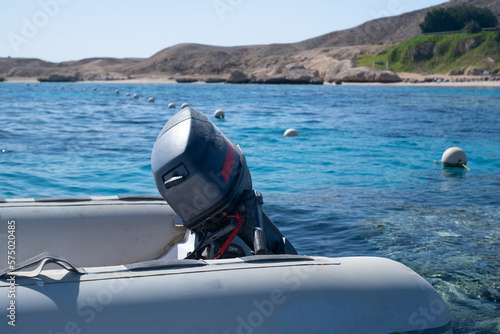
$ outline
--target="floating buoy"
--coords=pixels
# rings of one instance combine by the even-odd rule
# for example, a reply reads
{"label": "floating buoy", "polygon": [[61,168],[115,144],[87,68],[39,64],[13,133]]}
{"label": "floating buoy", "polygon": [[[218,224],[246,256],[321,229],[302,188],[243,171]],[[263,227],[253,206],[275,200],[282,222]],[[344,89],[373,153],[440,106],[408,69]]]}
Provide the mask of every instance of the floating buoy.
{"label": "floating buoy", "polygon": [[225,117],[225,113],[221,110],[219,109],[214,112],[214,117],[218,119],[224,119]]}
{"label": "floating buoy", "polygon": [[298,136],[298,132],[295,129],[291,128],[289,129],[288,129],[284,132],[284,136],[287,137],[294,137]]}
{"label": "floating buoy", "polygon": [[148,102],[153,103],[155,102],[155,99],[152,97],[151,96],[148,100]]}
{"label": "floating buoy", "polygon": [[168,106],[168,108],[173,109],[177,108],[175,107],[177,106],[173,103],[169,103]]}
{"label": "floating buoy", "polygon": [[134,99],[138,99],[139,97],[139,95],[138,94],[134,94],[133,97]]}
{"label": "floating buoy", "polygon": [[126,96],[130,96],[131,94],[127,92],[126,95]]}
{"label": "floating buoy", "polygon": [[465,168],[469,170],[470,169],[466,166],[467,162],[467,156],[466,154],[461,148],[457,147],[453,147],[449,148],[443,153],[442,158],[442,163],[444,167],[461,167]]}
{"label": "floating buoy", "polygon": [[181,109],[182,109],[189,106],[189,104],[188,103],[184,103],[181,105]]}
{"label": "floating buoy", "polygon": [[98,89],[95,87],[94,86],[93,91],[96,91]]}
{"label": "floating buoy", "polygon": [[115,93],[118,94],[120,93],[119,90],[115,90]]}

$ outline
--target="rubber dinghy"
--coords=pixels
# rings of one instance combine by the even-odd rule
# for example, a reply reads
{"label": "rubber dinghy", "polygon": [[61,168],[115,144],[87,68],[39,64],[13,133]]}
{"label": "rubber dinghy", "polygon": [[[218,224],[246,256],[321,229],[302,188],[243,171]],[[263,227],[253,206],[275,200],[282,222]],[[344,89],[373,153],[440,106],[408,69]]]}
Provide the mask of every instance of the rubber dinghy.
{"label": "rubber dinghy", "polygon": [[127,196],[76,198],[11,199],[0,202],[0,244],[5,254],[0,260],[0,303],[4,316],[0,324],[0,333],[222,333],[403,333],[452,334],[448,310],[442,299],[429,283],[404,265],[388,259],[373,257],[326,258],[298,255],[293,246],[262,210],[262,195],[252,188],[250,174],[241,150],[230,142],[206,116],[187,106],[171,118],[160,133],[153,148],[151,165],[156,184],[162,196]]}

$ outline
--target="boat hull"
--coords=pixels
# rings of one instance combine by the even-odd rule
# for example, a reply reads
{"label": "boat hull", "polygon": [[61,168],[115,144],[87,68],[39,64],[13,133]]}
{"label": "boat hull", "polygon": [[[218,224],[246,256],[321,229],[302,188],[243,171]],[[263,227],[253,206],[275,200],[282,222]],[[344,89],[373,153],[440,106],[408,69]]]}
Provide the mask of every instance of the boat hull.
{"label": "boat hull", "polygon": [[321,258],[274,256],[266,260],[261,257],[211,261],[200,261],[183,267],[182,260],[169,262],[166,268],[131,270],[121,266],[112,268],[88,268],[85,275],[69,273],[65,270],[46,270],[34,278],[16,277],[15,299],[8,299],[8,292],[11,286],[6,276],[0,282],[0,305],[9,305],[11,300],[15,300],[15,327],[8,324],[8,318],[0,324],[1,333],[218,333],[417,333],[435,334],[450,333],[448,311],[442,299],[424,279],[403,265],[387,259],[370,257],[328,259]]}
{"label": "boat hull", "polygon": [[[267,255],[215,260],[185,260],[185,255],[194,248],[193,238],[176,218],[171,208],[162,199],[133,197],[111,198],[32,200],[7,200],[0,204],[1,223],[5,232],[0,233],[0,246],[7,251],[12,245],[8,241],[15,238],[14,252],[16,271],[8,268],[0,278],[0,309],[4,310],[0,325],[0,333],[130,334],[135,333],[216,333],[220,334],[245,333],[374,333],[451,334],[448,310],[438,293],[420,276],[402,264],[384,258],[370,257],[327,258],[292,255]],[[7,256],[0,256],[1,269],[7,267]],[[31,266],[19,268],[25,259]],[[56,255],[44,254],[30,258],[42,252],[52,252]]]}

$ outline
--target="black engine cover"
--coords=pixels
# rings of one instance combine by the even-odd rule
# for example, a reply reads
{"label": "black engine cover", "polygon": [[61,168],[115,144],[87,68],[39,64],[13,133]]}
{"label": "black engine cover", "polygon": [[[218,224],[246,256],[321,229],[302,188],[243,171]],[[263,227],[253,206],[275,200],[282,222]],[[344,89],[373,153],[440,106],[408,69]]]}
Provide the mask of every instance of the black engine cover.
{"label": "black engine cover", "polygon": [[190,229],[196,228],[207,219],[219,213],[224,209],[231,211],[240,199],[243,191],[252,189],[252,182],[245,158],[239,147],[232,144],[216,126],[203,114],[190,107],[186,107],[174,115],[163,128],[157,138],[152,151],[151,162],[152,170],[156,185],[161,194],[182,220],[185,226]]}

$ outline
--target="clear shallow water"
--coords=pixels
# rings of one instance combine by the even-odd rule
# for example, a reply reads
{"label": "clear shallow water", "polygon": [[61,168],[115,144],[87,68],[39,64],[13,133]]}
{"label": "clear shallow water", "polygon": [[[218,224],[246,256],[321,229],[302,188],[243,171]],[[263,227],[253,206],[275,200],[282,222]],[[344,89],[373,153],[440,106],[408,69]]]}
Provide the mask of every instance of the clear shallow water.
{"label": "clear shallow water", "polygon": [[[455,333],[500,333],[500,89],[484,88],[461,88],[317,86],[277,86],[182,84],[29,84],[2,83],[0,87],[0,198],[92,195],[157,194],[150,170],[150,152],[157,134],[174,111],[166,107],[171,101],[179,106],[184,102],[207,114],[232,142],[242,147],[251,170],[255,188],[263,192],[266,211],[302,254],[333,256],[385,256],[404,263],[424,277],[441,293],[450,308]],[[444,170],[432,160],[439,160],[445,148],[459,146],[468,153],[470,172]],[[285,138],[282,133],[293,126],[301,135],[296,138]],[[213,120],[213,111],[223,109],[226,113],[226,120]],[[126,92],[140,94],[139,100],[124,96]],[[147,103],[148,96],[155,96],[156,103]]]}

